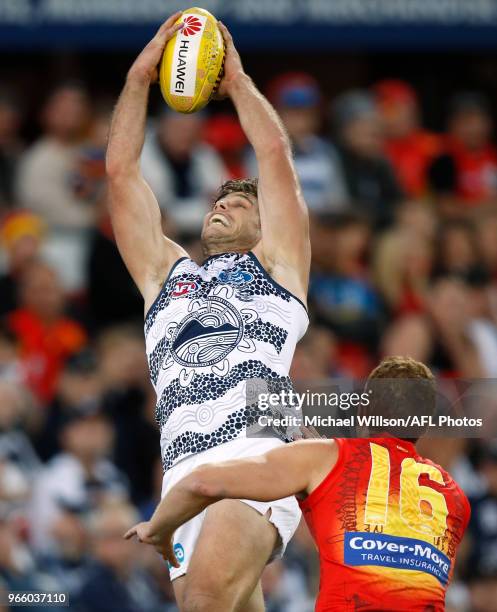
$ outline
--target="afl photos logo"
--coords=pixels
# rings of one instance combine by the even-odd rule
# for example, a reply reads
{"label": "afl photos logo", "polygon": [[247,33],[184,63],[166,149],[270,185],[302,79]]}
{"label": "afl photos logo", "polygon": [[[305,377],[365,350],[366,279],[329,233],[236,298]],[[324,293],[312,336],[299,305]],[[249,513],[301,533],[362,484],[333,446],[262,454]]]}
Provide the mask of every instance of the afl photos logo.
{"label": "afl photos logo", "polygon": [[201,31],[202,27],[202,22],[196,17],[192,15],[187,15],[183,21],[184,25],[183,29],[181,31],[184,36],[192,36]]}
{"label": "afl photos logo", "polygon": [[198,303],[196,308],[182,320],[176,329],[172,342],[172,356],[174,360],[184,366],[197,367],[211,366],[223,360],[239,343],[243,335],[243,319],[235,308],[227,301],[219,297],[209,296],[206,300]]}

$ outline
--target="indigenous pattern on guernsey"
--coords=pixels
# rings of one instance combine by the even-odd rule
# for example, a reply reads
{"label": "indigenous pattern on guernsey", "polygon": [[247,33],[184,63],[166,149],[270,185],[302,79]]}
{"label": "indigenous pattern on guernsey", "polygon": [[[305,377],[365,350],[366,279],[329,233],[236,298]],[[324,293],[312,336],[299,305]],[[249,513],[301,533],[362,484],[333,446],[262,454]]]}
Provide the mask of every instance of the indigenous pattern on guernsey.
{"label": "indigenous pattern on guernsey", "polygon": [[157,394],[156,418],[161,430],[161,449],[164,471],[183,458],[245,435],[247,426],[258,416],[258,406],[246,404],[246,380],[263,379],[269,391],[292,386],[288,374],[296,343],[305,333],[308,323],[307,311],[301,301],[269,277],[255,255],[251,252],[246,254],[228,253],[212,256],[200,266],[188,258],[179,259],[173,267],[160,293],[145,317],[146,349],[151,379]]}

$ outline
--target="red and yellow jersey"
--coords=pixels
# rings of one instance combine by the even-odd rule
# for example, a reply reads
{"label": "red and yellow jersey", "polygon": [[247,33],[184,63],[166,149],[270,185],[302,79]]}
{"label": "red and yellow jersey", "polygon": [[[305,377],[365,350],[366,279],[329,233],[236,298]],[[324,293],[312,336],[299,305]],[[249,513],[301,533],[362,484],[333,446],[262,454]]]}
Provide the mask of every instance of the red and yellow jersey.
{"label": "red and yellow jersey", "polygon": [[460,488],[442,468],[418,455],[413,444],[396,438],[337,439],[339,454],[336,465],[324,480],[300,505],[318,548],[320,560],[320,587],[316,608],[316,612],[335,611],[408,611],[438,612],[444,610],[445,591],[453,573],[456,552],[471,514],[468,500]]}

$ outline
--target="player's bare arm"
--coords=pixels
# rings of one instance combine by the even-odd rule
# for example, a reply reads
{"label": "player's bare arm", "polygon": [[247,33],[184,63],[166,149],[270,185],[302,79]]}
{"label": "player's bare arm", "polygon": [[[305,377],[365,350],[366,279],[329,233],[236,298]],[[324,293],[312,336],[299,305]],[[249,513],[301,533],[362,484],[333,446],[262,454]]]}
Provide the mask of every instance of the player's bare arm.
{"label": "player's bare arm", "polygon": [[284,128],[276,112],[244,71],[239,55],[234,46],[232,37],[222,22],[220,26],[226,45],[225,73],[218,92],[220,96],[226,95],[230,97],[236,109],[243,129],[256,154],[259,170],[258,198],[262,233],[262,240],[254,250],[266,269],[276,281],[305,302],[307,294],[310,259],[309,225],[307,208],[302,195],[299,182],[294,168],[290,143]]}
{"label": "player's bare arm", "polygon": [[177,13],[166,20],[135,61],[128,73],[126,81],[113,115],[106,160],[109,195],[109,208],[118,248],[131,275],[145,300],[145,311],[149,308],[159,292],[162,284],[174,262],[186,253],[181,247],[163,235],[159,205],[153,193],[141,174],[140,167],[140,157],[144,142],[147,108],[150,87],[157,79],[157,67],[167,42],[183,24],[174,25],[181,13]]}
{"label": "player's bare arm", "polygon": [[136,535],[141,542],[153,545],[162,556],[177,568],[178,563],[173,551],[172,540],[174,532],[177,528],[212,504],[223,499],[249,499],[265,502],[279,499],[294,495],[304,497],[315,489],[335,465],[338,454],[336,443],[332,440],[303,440],[277,448],[257,457],[227,461],[215,464],[206,464],[197,468],[175,485],[159,504],[150,521],[139,523],[128,531],[124,536],[128,539]]}

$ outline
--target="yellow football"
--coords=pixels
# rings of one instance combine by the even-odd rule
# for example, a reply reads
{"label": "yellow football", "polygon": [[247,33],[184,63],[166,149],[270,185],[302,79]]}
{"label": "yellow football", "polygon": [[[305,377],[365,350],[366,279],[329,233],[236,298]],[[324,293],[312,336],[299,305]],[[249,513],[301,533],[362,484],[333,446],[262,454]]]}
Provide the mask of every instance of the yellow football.
{"label": "yellow football", "polygon": [[166,44],[160,67],[160,85],[162,94],[167,104],[176,111],[183,113],[190,113],[198,111],[206,105],[217,88],[221,80],[224,60],[224,41],[214,16],[204,9],[194,7],[184,11],[182,15],[177,22],[183,22],[184,26]]}

